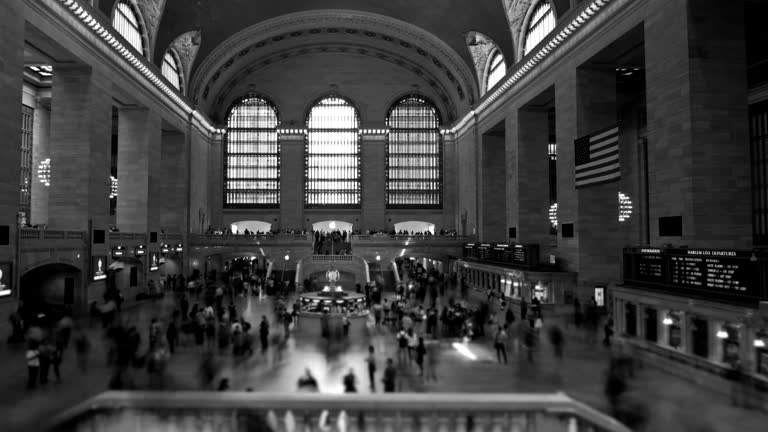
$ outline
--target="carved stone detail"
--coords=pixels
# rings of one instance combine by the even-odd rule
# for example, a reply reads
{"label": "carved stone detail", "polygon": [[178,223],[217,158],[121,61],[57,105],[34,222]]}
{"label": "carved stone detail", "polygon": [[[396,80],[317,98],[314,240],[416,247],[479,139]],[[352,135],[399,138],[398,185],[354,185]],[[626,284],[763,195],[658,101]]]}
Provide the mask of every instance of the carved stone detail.
{"label": "carved stone detail", "polygon": [[191,71],[191,69],[197,55],[201,41],[201,32],[198,30],[194,30],[183,34],[176,38],[171,45],[171,47],[177,54],[181,63],[181,67],[185,78],[184,83],[189,82]]}
{"label": "carved stone detail", "polygon": [[532,4],[536,0],[503,0],[504,4],[504,8],[510,28],[511,33],[515,49],[515,54],[519,56],[520,54],[520,47],[521,41],[524,37],[524,33],[525,29],[522,28],[527,14]]}
{"label": "carved stone detail", "polygon": [[149,47],[152,47],[152,55],[154,52],[156,37],[159,26],[164,10],[166,0],[135,0],[143,16],[149,42]]}
{"label": "carved stone detail", "polygon": [[499,47],[488,37],[480,32],[470,31],[465,38],[471,57],[472,57],[481,94],[486,91],[486,75],[487,63],[492,52]]}

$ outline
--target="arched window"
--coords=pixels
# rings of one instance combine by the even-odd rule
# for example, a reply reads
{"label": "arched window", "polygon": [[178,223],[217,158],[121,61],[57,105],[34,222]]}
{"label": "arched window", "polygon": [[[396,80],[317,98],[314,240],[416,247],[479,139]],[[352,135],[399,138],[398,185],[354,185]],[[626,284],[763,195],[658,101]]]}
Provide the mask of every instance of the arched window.
{"label": "arched window", "polygon": [[501,53],[496,49],[490,58],[488,73],[487,71],[486,91],[487,91],[494,87],[506,74],[506,65],[503,57]]}
{"label": "arched window", "polygon": [[356,108],[347,101],[337,96],[331,96],[323,99],[312,107],[307,118],[307,136],[305,150],[305,206],[309,208],[352,208],[361,206],[359,117]]}
{"label": "arched window", "polygon": [[526,55],[542,41],[556,26],[556,17],[549,1],[541,0],[536,6],[530,17],[526,31],[524,52],[523,55]]}
{"label": "arched window", "polygon": [[173,49],[169,49],[166,53],[163,59],[162,70],[163,75],[177,90],[182,91],[182,87],[183,77],[181,73],[181,69],[177,54]]}
{"label": "arched window", "polygon": [[232,108],[228,117],[225,153],[225,184],[224,189],[225,208],[278,208],[280,201],[280,148],[277,129],[278,121],[277,112],[273,105],[264,99],[256,96],[248,96],[240,101]]}
{"label": "arched window", "polygon": [[146,55],[143,38],[143,26],[138,17],[138,15],[131,5],[126,0],[120,0],[115,9],[113,15],[112,25],[118,32],[124,38],[142,55]]}
{"label": "arched window", "polygon": [[442,208],[442,143],[439,126],[440,122],[436,107],[420,96],[406,96],[392,106],[386,119],[389,132],[387,140],[386,201],[388,208]]}

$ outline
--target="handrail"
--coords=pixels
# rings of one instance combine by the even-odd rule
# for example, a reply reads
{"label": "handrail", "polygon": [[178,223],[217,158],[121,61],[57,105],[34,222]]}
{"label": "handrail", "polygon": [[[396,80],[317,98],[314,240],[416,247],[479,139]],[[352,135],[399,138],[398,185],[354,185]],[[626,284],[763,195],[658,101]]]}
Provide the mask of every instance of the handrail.
{"label": "handrail", "polygon": [[383,241],[387,240],[402,241],[440,241],[463,242],[474,241],[474,236],[454,235],[412,235],[390,234],[356,234],[351,236],[352,241]]}
{"label": "handrail", "polygon": [[614,419],[588,406],[573,399],[564,393],[544,394],[524,393],[496,394],[488,393],[467,395],[455,393],[430,394],[428,398],[418,393],[378,394],[338,394],[286,393],[280,394],[266,393],[154,392],[113,392],[104,393],[79,404],[55,417],[53,421],[53,429],[71,424],[96,411],[128,409],[153,411],[164,410],[212,411],[219,410],[230,412],[234,410],[266,410],[308,412],[336,411],[367,412],[379,414],[418,413],[434,413],[459,415],[538,412],[553,415],[575,416],[599,430],[615,432],[631,432],[627,428]]}
{"label": "handrail", "polygon": [[86,235],[83,231],[52,230],[48,229],[33,229],[23,228],[19,230],[20,232],[20,238],[23,240],[59,240],[66,239],[83,240]]}
{"label": "handrail", "polygon": [[250,242],[271,241],[278,240],[301,241],[312,242],[312,236],[309,234],[282,234],[255,234],[251,235],[239,234],[196,234],[190,235],[190,243],[195,244],[204,242],[209,243],[213,243],[236,242],[241,243]]}

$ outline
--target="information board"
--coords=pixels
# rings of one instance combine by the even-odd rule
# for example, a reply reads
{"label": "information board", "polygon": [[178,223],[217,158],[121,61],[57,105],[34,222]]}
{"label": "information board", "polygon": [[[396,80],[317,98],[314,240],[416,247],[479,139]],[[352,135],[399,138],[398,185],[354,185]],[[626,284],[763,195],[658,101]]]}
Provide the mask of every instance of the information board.
{"label": "information board", "polygon": [[635,276],[641,280],[653,283],[665,283],[666,267],[666,261],[661,249],[641,249],[639,254],[635,255]]}
{"label": "information board", "polygon": [[671,285],[685,288],[706,290],[751,297],[759,297],[759,276],[757,263],[750,260],[751,253],[746,252],[711,250],[677,249],[669,249],[670,281]]}
{"label": "information board", "polygon": [[522,245],[515,245],[513,253],[513,263],[521,265],[528,265],[528,252],[527,248]]}

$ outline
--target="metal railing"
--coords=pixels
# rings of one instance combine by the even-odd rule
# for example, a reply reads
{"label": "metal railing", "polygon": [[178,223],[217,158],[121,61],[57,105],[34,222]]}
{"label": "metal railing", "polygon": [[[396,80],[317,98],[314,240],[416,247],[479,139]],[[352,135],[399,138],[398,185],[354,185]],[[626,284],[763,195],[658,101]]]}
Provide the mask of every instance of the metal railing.
{"label": "metal railing", "polygon": [[133,240],[144,241],[147,237],[147,233],[140,233],[118,232],[110,232],[109,237],[111,241],[128,240]]}
{"label": "metal railing", "polygon": [[361,235],[351,235],[352,242],[370,242],[393,241],[401,242],[408,241],[448,242],[454,243],[452,242],[464,243],[474,241],[474,236],[452,235],[416,235],[384,234],[365,234]]}
{"label": "metal railing", "polygon": [[201,235],[190,235],[190,242],[192,246],[199,245],[253,245],[261,243],[278,242],[298,242],[311,244],[313,239],[311,234],[263,234],[255,235],[233,234],[225,235],[207,234]]}
{"label": "metal railing", "polygon": [[352,395],[305,393],[284,394],[231,392],[227,393],[193,392],[107,392],[80,404],[56,417],[49,429],[53,431],[106,431],[183,430],[188,432],[214,430],[222,432],[248,430],[283,432],[310,431],[335,432],[400,431],[460,431],[581,432],[627,432],[631,431],[612,418],[562,393],[548,394],[434,394],[399,393],[395,394],[358,394]]}
{"label": "metal railing", "polygon": [[51,230],[43,229],[20,229],[20,238],[23,240],[57,240],[66,239],[83,240],[86,234],[82,231]]}

